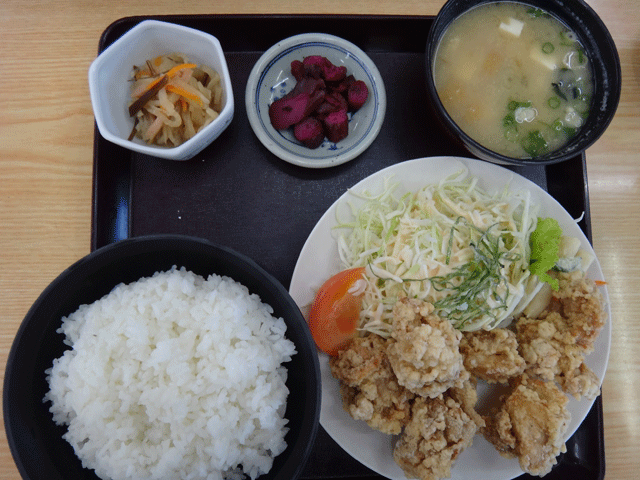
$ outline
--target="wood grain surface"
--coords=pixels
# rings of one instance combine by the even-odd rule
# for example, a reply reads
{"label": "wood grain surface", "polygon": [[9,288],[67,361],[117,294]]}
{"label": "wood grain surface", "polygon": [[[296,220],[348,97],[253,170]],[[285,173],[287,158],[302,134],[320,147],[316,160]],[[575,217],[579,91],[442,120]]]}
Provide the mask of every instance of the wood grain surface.
{"label": "wood grain surface", "polygon": [[[125,16],[166,14],[303,13],[435,15],[444,2],[440,0],[316,0],[312,2],[219,0],[205,2],[156,0],[151,2],[68,0],[40,2],[0,1],[0,374],[4,376],[4,366],[15,334],[28,309],[41,292],[63,269],[90,251],[90,236],[94,121],[89,97],[87,71],[97,52],[99,37],[110,23]],[[636,479],[640,470],[640,403],[638,396],[640,381],[640,290],[634,282],[640,280],[640,164],[640,5],[637,0],[588,0],[608,27],[616,43],[622,63],[623,89],[617,114],[604,136],[587,151],[587,161],[594,247],[606,276],[611,300],[612,348],[603,393],[607,479],[624,480]],[[2,428],[0,435],[0,480],[18,480],[20,476],[15,466]]]}

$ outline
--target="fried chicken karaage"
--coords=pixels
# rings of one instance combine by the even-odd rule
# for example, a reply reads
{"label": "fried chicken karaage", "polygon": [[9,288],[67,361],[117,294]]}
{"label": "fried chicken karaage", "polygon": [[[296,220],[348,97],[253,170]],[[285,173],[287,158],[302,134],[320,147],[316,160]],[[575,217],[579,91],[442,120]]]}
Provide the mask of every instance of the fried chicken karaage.
{"label": "fried chicken karaage", "polygon": [[412,407],[411,419],[396,444],[394,451],[394,459],[403,470],[408,477],[424,480],[435,480],[451,476],[451,468],[460,453],[471,444],[479,427],[484,425],[484,420],[472,410],[476,398],[474,385],[468,380],[461,388],[454,388],[434,398],[417,397]]}
{"label": "fried chicken karaage", "polygon": [[489,383],[506,383],[511,378],[524,372],[526,362],[518,352],[518,344],[515,333],[503,328],[497,328],[489,331],[482,330],[471,332],[464,332],[459,348],[463,358],[465,368],[474,376]]}
{"label": "fried chicken karaage", "polygon": [[469,377],[469,373],[465,370],[459,346],[462,335],[460,331],[454,329],[450,322],[433,314],[433,306],[429,303],[403,298],[397,302],[394,309],[392,340],[387,348],[387,354],[392,368],[398,379],[399,383],[411,391],[421,396],[434,398],[453,387],[461,387]]}
{"label": "fried chicken karaage", "polygon": [[547,474],[556,463],[556,457],[562,452],[566,451],[564,436],[567,430],[570,418],[570,414],[567,409],[568,398],[554,382],[547,382],[524,375],[510,381],[510,392],[504,395],[501,407],[491,415],[484,417],[486,425],[481,430],[486,439],[495,446],[499,453],[507,457],[517,457],[522,469],[531,474],[541,476]]}
{"label": "fried chicken karaage", "polygon": [[[583,272],[554,273],[559,280],[559,291],[551,293],[536,310],[534,319],[522,314],[510,327],[461,333],[453,328],[450,322],[434,314],[430,303],[404,298],[395,303],[391,337],[385,338],[372,333],[354,339],[329,362],[333,376],[339,380],[344,409],[355,419],[365,421],[373,428],[388,434],[399,435],[392,455],[409,479],[436,480],[449,477],[453,464],[478,431],[505,457],[517,458],[522,469],[529,474],[543,476],[556,464],[558,455],[566,449],[564,441],[570,419],[567,392],[577,398],[594,398],[599,392],[599,378],[584,364],[584,357],[593,350],[595,340],[606,322],[603,300],[595,282],[586,278]],[[476,380],[492,383],[508,384],[506,392],[485,416],[476,412]]]}
{"label": "fried chicken karaage", "polygon": [[399,434],[410,419],[411,401],[415,395],[403,387],[399,385],[386,356],[386,341],[377,335],[356,338],[336,357],[331,357],[330,364],[333,376],[339,380],[344,409],[356,420],[363,420],[371,427],[384,433],[391,434]]}
{"label": "fried chicken karaage", "polygon": [[388,340],[374,334],[355,338],[329,362],[333,376],[339,380],[344,409],[356,420],[363,420],[373,428],[388,434],[401,434],[394,453],[397,462],[409,476],[423,480],[432,480],[448,476],[453,463],[463,449],[470,444],[479,427],[484,425],[484,420],[475,410],[477,395],[475,385],[464,367],[459,349],[461,334],[446,321],[432,314],[432,304],[404,299],[396,303],[393,335]]}
{"label": "fried chicken karaage", "polygon": [[520,352],[526,363],[526,372],[541,379],[558,383],[564,391],[579,399],[583,396],[593,400],[599,393],[599,379],[584,363],[584,356],[592,352],[595,340],[605,324],[606,318],[601,295],[594,281],[585,278],[583,272],[557,273],[560,284],[559,292],[554,292],[548,305],[537,318],[522,317],[515,322],[515,330]]}

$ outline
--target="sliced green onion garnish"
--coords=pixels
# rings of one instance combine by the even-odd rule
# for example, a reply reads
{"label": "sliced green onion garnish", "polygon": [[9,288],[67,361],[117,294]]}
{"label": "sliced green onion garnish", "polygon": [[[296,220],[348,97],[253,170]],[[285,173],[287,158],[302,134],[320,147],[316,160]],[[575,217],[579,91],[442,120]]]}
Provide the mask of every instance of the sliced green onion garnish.
{"label": "sliced green onion garnish", "polygon": [[503,126],[506,128],[515,128],[517,127],[515,117],[513,113],[511,113],[506,115],[503,119]]}
{"label": "sliced green onion garnish", "polygon": [[[476,242],[471,244],[474,252],[474,259],[460,266],[450,273],[443,276],[435,276],[430,279],[433,288],[438,291],[447,290],[452,293],[435,302],[434,306],[439,313],[446,316],[453,323],[456,328],[462,328],[468,323],[484,315],[495,317],[495,314],[487,304],[487,300],[492,299],[497,306],[492,309],[506,309],[509,291],[506,287],[508,281],[501,272],[504,261],[515,259],[516,255],[503,251],[501,247],[501,236],[493,234],[491,230],[498,225],[494,224],[484,232],[471,225],[467,225],[480,235]],[[500,285],[505,290],[504,296],[498,293]],[[451,238],[456,226],[452,227]],[[457,224],[461,217],[456,220]]]}
{"label": "sliced green onion garnish", "polygon": [[546,151],[549,146],[539,130],[534,130],[536,131],[532,131],[523,139],[522,146],[526,153],[533,157],[538,156]]}
{"label": "sliced green onion garnish", "polygon": [[532,7],[527,10],[528,14],[535,18],[546,16],[550,15],[543,10],[535,7]]}
{"label": "sliced green onion garnish", "polygon": [[526,108],[531,107],[531,102],[521,102],[513,100],[507,104],[507,106],[508,110],[513,111],[514,111],[518,108],[522,107]]}
{"label": "sliced green onion garnish", "polygon": [[554,45],[552,43],[548,42],[547,42],[542,45],[542,52],[546,54],[551,54],[555,49]]}

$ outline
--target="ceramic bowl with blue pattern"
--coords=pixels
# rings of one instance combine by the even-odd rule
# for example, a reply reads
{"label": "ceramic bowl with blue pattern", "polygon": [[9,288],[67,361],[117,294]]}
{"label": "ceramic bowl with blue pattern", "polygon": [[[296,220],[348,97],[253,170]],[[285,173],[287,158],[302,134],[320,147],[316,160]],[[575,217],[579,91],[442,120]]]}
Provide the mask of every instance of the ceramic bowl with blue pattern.
{"label": "ceramic bowl with blue pattern", "polygon": [[[352,43],[333,35],[318,33],[308,33],[290,37],[279,42],[266,51],[254,66],[249,77],[245,96],[246,108],[250,123],[257,137],[270,152],[283,160],[296,165],[311,168],[326,168],[342,164],[355,158],[368,148],[375,139],[381,129],[386,109],[386,94],[383,81],[377,68],[370,58],[359,48]],[[349,132],[346,138],[336,143],[330,141],[326,138],[318,148],[310,149],[294,138],[293,129],[277,130],[271,124],[269,116],[269,106],[294,88],[297,82],[291,71],[291,62],[313,55],[323,56],[337,66],[346,66],[347,75],[353,75],[355,79],[364,81],[369,91],[368,99],[361,108],[353,113],[349,113]]]}

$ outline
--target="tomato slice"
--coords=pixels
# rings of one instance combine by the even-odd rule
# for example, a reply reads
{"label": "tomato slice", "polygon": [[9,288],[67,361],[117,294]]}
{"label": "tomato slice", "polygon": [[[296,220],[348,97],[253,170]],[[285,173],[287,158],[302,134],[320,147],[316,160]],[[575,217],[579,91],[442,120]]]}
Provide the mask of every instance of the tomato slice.
{"label": "tomato slice", "polygon": [[332,356],[337,355],[339,351],[355,334],[361,306],[361,295],[353,295],[348,291],[357,280],[361,279],[365,269],[361,267],[342,271],[327,280],[318,291],[310,310],[309,321],[310,330],[316,344],[322,351]]}

